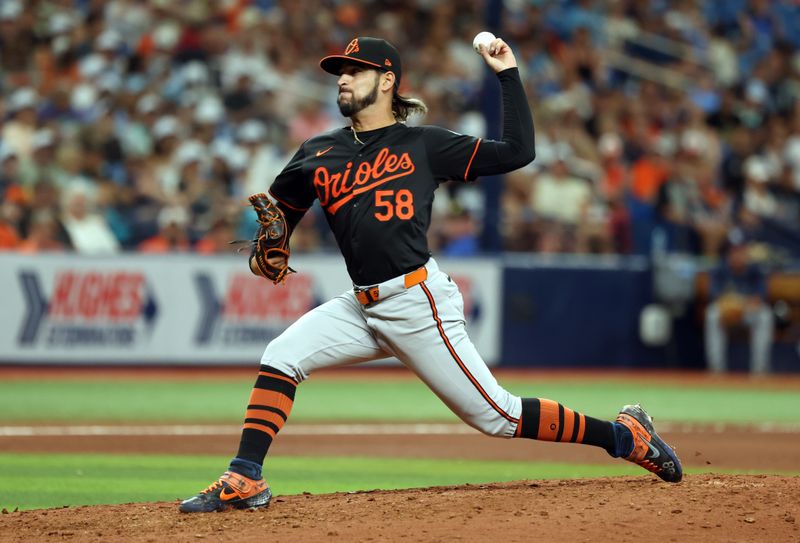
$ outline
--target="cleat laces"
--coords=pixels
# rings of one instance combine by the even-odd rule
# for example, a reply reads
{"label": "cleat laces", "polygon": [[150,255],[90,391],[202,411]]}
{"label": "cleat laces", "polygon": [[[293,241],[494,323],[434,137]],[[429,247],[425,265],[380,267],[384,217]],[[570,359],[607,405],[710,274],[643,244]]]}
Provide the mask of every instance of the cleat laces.
{"label": "cleat laces", "polygon": [[208,494],[212,493],[217,489],[222,487],[222,482],[219,480],[217,480],[204,490],[200,493],[204,494]]}

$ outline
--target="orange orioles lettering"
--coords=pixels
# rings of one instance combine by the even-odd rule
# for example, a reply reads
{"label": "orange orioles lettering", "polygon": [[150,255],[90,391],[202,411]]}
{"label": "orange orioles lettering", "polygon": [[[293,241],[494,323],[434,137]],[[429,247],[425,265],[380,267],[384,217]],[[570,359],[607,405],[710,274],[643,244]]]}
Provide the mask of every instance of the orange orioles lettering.
{"label": "orange orioles lettering", "polygon": [[357,195],[368,191],[389,181],[410,175],[415,171],[415,166],[408,153],[397,154],[393,153],[387,148],[382,148],[372,162],[366,161],[354,166],[353,162],[348,162],[344,171],[331,173],[326,167],[321,166],[316,169],[314,175],[314,186],[321,204],[329,213],[334,214],[345,203]]}

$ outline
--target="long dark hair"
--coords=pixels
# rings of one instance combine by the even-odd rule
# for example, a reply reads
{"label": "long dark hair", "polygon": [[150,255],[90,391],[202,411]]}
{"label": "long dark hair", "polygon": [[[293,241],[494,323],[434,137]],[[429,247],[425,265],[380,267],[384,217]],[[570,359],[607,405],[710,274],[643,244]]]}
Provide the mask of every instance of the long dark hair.
{"label": "long dark hair", "polygon": [[399,121],[406,121],[409,116],[414,114],[425,115],[429,109],[424,102],[420,99],[402,96],[395,90],[392,101],[392,112],[395,118]]}

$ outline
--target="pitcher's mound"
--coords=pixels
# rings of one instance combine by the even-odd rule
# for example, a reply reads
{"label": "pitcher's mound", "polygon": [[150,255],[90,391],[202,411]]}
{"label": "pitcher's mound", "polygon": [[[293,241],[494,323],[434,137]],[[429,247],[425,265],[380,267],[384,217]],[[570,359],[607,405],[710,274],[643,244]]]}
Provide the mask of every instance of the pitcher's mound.
{"label": "pitcher's mound", "polygon": [[273,541],[527,541],[705,541],[800,541],[800,478],[775,476],[689,475],[678,485],[666,484],[651,476],[550,481],[533,481],[402,490],[274,497],[269,509],[188,515],[177,512],[177,503],[144,503],[107,506],[89,506],[0,514],[0,541],[19,542],[80,541],[172,543],[176,542],[233,541],[239,543]]}

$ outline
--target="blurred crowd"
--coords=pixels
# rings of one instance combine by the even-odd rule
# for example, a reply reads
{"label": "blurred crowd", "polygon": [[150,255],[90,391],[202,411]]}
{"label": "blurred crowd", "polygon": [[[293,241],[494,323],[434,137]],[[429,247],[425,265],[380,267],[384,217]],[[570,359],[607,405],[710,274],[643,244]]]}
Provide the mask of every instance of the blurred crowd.
{"label": "blurred crowd", "polygon": [[[231,252],[228,241],[252,236],[253,217],[244,203],[248,194],[264,191],[303,140],[345,123],[335,106],[335,79],[318,68],[320,57],[339,52],[356,35],[380,36],[397,45],[404,60],[403,94],[422,98],[431,112],[412,124],[434,124],[482,137],[488,132],[481,106],[487,78],[482,59],[471,50],[472,37],[487,26],[487,2],[458,0],[0,0],[0,248],[20,251],[73,250],[81,253],[194,251],[202,253]],[[538,155],[533,164],[504,178],[499,227],[506,251],[564,253],[649,253],[655,231],[670,250],[708,256],[717,254],[733,224],[757,236],[800,240],[800,4],[787,0],[560,0],[506,0],[497,33],[514,48],[535,116]],[[451,257],[478,254],[486,209],[481,185],[452,184],[438,190],[430,236],[432,250]],[[294,252],[335,249],[322,212],[314,207],[291,238]]]}

